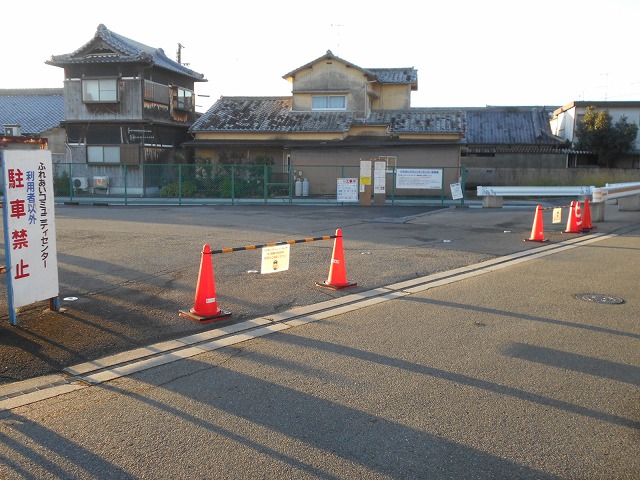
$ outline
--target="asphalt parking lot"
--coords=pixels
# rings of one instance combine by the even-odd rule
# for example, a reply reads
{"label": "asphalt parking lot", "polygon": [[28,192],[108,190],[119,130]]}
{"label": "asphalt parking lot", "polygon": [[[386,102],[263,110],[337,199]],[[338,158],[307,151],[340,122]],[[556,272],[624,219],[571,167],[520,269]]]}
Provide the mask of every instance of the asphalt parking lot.
{"label": "asphalt parking lot", "polygon": [[[530,234],[536,202],[502,209],[422,207],[296,206],[123,206],[57,205],[56,220],[61,312],[50,312],[46,301],[19,310],[17,327],[8,323],[6,284],[1,287],[2,316],[0,320],[0,385],[61,371],[64,367],[126,350],[303,305],[309,305],[346,294],[342,291],[323,290],[314,284],[328,278],[333,240],[292,245],[289,271],[268,275],[254,273],[260,269],[260,249],[212,256],[219,307],[232,312],[231,318],[212,324],[202,324],[180,317],[179,310],[192,308],[203,244],[209,244],[213,250],[334,234],[337,228],[342,230],[347,277],[358,285],[350,293],[468,265],[540,245],[522,240]],[[637,224],[638,212],[618,212],[612,204],[599,231],[621,231]],[[566,241],[561,225],[552,225],[550,217],[544,220],[549,243]]]}

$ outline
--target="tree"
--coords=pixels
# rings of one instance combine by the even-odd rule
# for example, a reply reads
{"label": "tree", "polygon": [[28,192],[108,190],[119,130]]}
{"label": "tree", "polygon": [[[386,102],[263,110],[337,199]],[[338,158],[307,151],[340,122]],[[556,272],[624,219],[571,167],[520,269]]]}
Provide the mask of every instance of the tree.
{"label": "tree", "polygon": [[638,133],[638,125],[628,122],[625,115],[614,124],[608,111],[599,111],[594,107],[588,107],[583,121],[578,123],[576,130],[577,140],[576,148],[589,151],[597,155],[598,159],[598,165],[611,168],[617,159],[632,149],[634,141]]}

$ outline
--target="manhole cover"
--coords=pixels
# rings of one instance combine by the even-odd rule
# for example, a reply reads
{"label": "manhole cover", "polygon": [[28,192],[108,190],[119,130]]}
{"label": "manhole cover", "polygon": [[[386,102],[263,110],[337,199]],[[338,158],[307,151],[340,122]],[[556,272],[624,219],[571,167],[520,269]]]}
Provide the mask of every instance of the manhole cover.
{"label": "manhole cover", "polygon": [[620,298],[604,294],[579,294],[575,296],[577,299],[603,304],[623,304],[624,300]]}

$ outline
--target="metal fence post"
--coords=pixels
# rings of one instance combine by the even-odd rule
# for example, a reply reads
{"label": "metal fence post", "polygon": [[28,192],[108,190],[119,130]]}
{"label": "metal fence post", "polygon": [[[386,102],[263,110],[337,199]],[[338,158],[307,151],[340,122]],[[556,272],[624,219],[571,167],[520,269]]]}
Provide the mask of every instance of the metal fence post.
{"label": "metal fence post", "polygon": [[235,193],[235,164],[232,164],[231,167],[231,204],[234,205]]}
{"label": "metal fence post", "polygon": [[73,201],[73,196],[74,190],[73,186],[72,169],[72,163],[68,163],[68,182],[70,201]]}
{"label": "metal fence post", "polygon": [[182,205],[182,164],[178,164],[178,199],[179,205]]}
{"label": "metal fence post", "polygon": [[128,205],[128,192],[127,188],[128,180],[128,168],[127,170],[128,165],[124,163],[123,167],[124,187],[124,199],[125,205]]}
{"label": "metal fence post", "polygon": [[267,166],[266,163],[263,167],[263,192],[265,206],[267,203],[268,190],[267,179]]}

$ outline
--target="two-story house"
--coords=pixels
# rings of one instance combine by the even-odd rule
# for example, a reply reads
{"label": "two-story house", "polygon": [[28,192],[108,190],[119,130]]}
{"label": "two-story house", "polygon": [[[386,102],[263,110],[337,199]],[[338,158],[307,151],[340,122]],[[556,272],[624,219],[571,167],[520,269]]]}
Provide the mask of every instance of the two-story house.
{"label": "two-story house", "polygon": [[[551,125],[552,130],[554,134],[567,140],[571,144],[575,144],[577,140],[576,132],[577,126],[583,120],[588,108],[593,107],[600,111],[608,111],[614,124],[619,121],[622,117],[626,117],[628,122],[640,125],[640,101],[575,101],[554,110]],[[620,168],[640,168],[640,131],[634,143],[632,151],[623,158],[619,160],[616,166]],[[571,153],[570,166],[593,165],[597,164],[597,159],[588,152],[580,152],[576,151]]]}
{"label": "two-story house", "polygon": [[167,57],[162,49],[150,47],[111,31],[101,24],[92,39],[72,53],[52,56],[46,63],[64,69],[64,123],[72,168],[71,176],[84,181],[89,185],[109,189],[114,193],[127,189],[127,193],[144,195],[157,191],[163,178],[171,173],[165,165],[176,162],[176,152],[181,151],[181,145],[189,139],[188,129],[195,120],[194,83],[206,81],[202,75]]}
{"label": "two-story house", "polygon": [[[386,161],[387,193],[394,189],[396,195],[431,195],[434,191],[397,188],[392,182],[395,169],[428,168],[441,169],[443,187],[459,180],[461,166],[468,162],[473,166],[484,167],[481,160],[518,156],[516,161],[526,163],[567,144],[550,133],[548,112],[538,107],[480,108],[411,108],[411,92],[418,89],[417,71],[413,68],[362,68],[327,51],[324,55],[284,75],[284,79],[292,83],[292,95],[288,97],[221,97],[189,130],[196,138],[185,145],[195,148],[195,155],[201,162],[215,164],[243,160],[251,162],[255,158],[271,158],[285,177],[291,172],[309,179],[310,194],[336,194],[336,178],[342,176],[357,177],[360,161]],[[552,155],[546,158],[554,165],[563,162],[564,155]]]}

